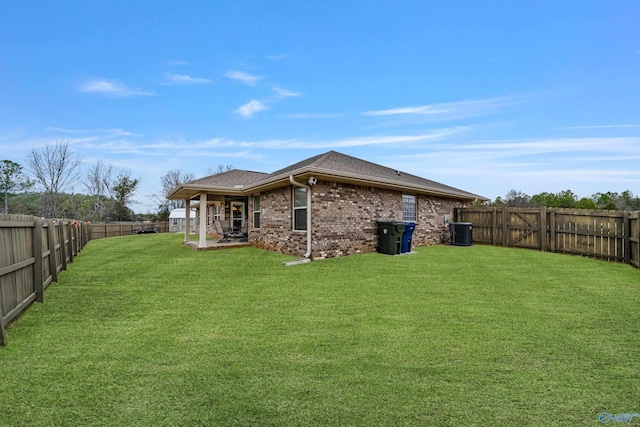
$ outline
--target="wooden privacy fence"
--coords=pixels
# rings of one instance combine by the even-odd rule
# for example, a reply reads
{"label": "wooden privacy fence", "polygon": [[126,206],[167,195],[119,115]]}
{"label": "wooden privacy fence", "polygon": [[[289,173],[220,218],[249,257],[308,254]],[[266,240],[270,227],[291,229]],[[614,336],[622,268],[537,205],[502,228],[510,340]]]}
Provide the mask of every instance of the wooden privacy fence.
{"label": "wooden privacy fence", "polygon": [[89,230],[86,223],[69,220],[45,220],[36,217],[16,215],[0,215],[0,345],[6,345],[6,327],[34,301],[44,302],[44,290],[53,282],[57,282],[59,273],[64,270],[89,240]]}
{"label": "wooden privacy fence", "polygon": [[546,251],[575,254],[612,261],[628,263],[640,269],[640,233],[639,212],[570,209],[532,208],[480,207],[482,208],[456,208],[456,221],[473,223],[473,241],[487,244],[535,249]]}
{"label": "wooden privacy fence", "polygon": [[110,237],[115,237],[136,234],[137,231],[142,230],[147,230],[157,228],[159,233],[169,232],[169,221],[161,221],[159,222],[120,222],[98,223],[94,223],[90,224],[90,236],[91,240]]}

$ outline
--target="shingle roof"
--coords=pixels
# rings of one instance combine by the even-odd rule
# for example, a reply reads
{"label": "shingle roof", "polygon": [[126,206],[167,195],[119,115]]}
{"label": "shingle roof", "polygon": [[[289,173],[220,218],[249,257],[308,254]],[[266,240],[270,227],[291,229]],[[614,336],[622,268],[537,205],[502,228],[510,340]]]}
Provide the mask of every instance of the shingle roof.
{"label": "shingle roof", "polygon": [[468,198],[484,199],[484,197],[411,174],[334,151],[329,152],[312,157],[272,173],[267,176],[265,180],[275,179],[279,176],[304,171],[319,172],[329,172],[336,175],[355,176],[375,182],[382,181],[395,184],[400,186],[405,185],[441,193]]}
{"label": "shingle roof", "polygon": [[174,197],[183,196],[188,189],[195,194],[209,187],[213,190],[226,188],[238,191],[248,191],[262,187],[279,185],[288,180],[290,175],[311,174],[324,175],[338,180],[343,179],[352,182],[364,182],[368,185],[410,190],[466,199],[473,199],[486,200],[486,198],[449,186],[440,183],[334,151],[330,151],[304,160],[269,174],[265,173],[241,170],[234,170],[201,178],[182,185],[173,190],[170,196]]}
{"label": "shingle roof", "polygon": [[184,185],[200,185],[218,187],[226,187],[235,188],[238,186],[247,186],[268,176],[267,173],[233,169],[233,170],[212,175],[191,181]]}

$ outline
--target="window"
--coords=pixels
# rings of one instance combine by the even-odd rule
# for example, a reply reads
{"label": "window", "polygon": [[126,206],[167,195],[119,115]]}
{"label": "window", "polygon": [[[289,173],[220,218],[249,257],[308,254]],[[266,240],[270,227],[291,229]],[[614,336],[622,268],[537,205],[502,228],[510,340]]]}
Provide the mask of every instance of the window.
{"label": "window", "polygon": [[176,218],[172,218],[172,224],[173,226],[177,226],[178,224],[178,219]]}
{"label": "window", "polygon": [[260,228],[260,197],[261,196],[257,195],[253,197],[253,227],[256,228]]}
{"label": "window", "polygon": [[402,195],[403,221],[408,221],[415,222],[417,218],[417,211],[416,196],[412,195]]}
{"label": "window", "polygon": [[299,231],[307,231],[307,189],[299,187],[294,187],[293,213],[294,225],[294,230]]}
{"label": "window", "polygon": [[214,221],[217,220],[221,220],[221,209],[219,204],[214,204],[213,207],[213,217]]}

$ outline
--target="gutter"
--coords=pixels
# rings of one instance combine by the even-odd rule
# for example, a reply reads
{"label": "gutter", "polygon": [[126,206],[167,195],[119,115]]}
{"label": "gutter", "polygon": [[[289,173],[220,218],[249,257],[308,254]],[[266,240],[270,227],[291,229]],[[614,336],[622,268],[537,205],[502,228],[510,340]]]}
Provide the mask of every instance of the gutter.
{"label": "gutter", "polygon": [[312,241],[311,218],[311,187],[300,183],[294,180],[293,174],[289,176],[289,181],[295,186],[307,189],[307,251],[304,255],[304,259],[309,259],[311,255],[312,249]]}

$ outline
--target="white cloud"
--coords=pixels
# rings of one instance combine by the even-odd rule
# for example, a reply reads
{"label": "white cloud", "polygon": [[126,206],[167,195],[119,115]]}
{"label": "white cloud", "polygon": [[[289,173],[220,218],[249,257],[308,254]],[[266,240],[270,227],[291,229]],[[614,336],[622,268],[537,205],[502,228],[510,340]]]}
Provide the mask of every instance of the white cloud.
{"label": "white cloud", "polygon": [[220,152],[237,149],[245,150],[250,149],[290,149],[294,148],[309,149],[324,149],[381,145],[417,144],[421,142],[437,140],[463,131],[467,128],[459,128],[441,129],[432,132],[412,135],[377,135],[318,141],[307,141],[294,139],[240,140],[221,138],[213,138],[204,140],[188,141],[180,138],[169,140],[160,140],[143,143],[120,139],[115,141],[102,139],[90,148],[98,152],[138,153],[153,156],[166,156],[175,151],[180,151],[183,156],[190,156],[194,153]]}
{"label": "white cloud", "polygon": [[80,87],[80,91],[90,93],[98,93],[113,97],[147,96],[154,95],[154,93],[140,89],[129,87],[115,80],[96,78],[92,78],[85,82]]}
{"label": "white cloud", "polygon": [[325,119],[342,117],[346,116],[344,114],[322,113],[290,113],[281,117],[292,119]]}
{"label": "white cloud", "polygon": [[281,60],[287,58],[287,55],[281,54],[277,54],[279,55],[267,55],[266,54],[265,59],[270,60]]}
{"label": "white cloud", "polygon": [[361,114],[368,116],[385,116],[389,115],[410,114],[441,114],[450,111],[449,109],[437,108],[431,105],[424,105],[426,106],[403,107],[396,108],[384,110],[368,111]]}
{"label": "white cloud", "polygon": [[[478,158],[489,158],[526,157],[535,155],[557,153],[570,153],[603,152],[609,155],[616,152],[629,153],[640,143],[640,138],[628,137],[618,137],[616,138],[555,138],[531,140],[505,140],[483,141],[458,145],[451,145],[442,148],[449,150],[451,154],[463,152],[472,154]],[[561,162],[568,161],[571,157],[562,157]]]}
{"label": "white cloud", "polygon": [[167,73],[165,76],[167,80],[171,83],[176,84],[201,84],[210,83],[212,80],[205,78],[200,78],[192,77],[188,75],[176,74]]}
{"label": "white cloud", "polygon": [[493,113],[505,107],[522,103],[534,98],[530,96],[505,96],[475,100],[469,100],[416,106],[400,107],[382,110],[365,111],[361,115],[368,116],[396,116],[400,115],[423,116],[429,116],[437,120],[447,120],[473,117]]}
{"label": "white cloud", "polygon": [[46,127],[45,130],[50,131],[64,133],[77,134],[96,133],[100,134],[104,134],[104,137],[109,137],[132,136],[142,136],[139,134],[134,134],[134,133],[117,128],[109,129],[89,129],[85,130],[77,129],[70,129],[54,127]]}
{"label": "white cloud", "polygon": [[264,76],[258,75],[252,75],[248,73],[240,71],[230,71],[226,73],[225,72],[225,76],[230,79],[235,80],[244,84],[250,85],[254,85],[260,80],[264,78]]}
{"label": "white cloud", "polygon": [[640,124],[620,124],[616,125],[596,125],[576,126],[564,127],[556,128],[562,130],[585,129],[594,129],[617,128],[631,128],[640,127]]}
{"label": "white cloud", "polygon": [[460,128],[443,129],[437,130],[430,133],[426,133],[414,135],[380,135],[356,137],[332,140],[318,141],[276,140],[256,142],[255,146],[260,148],[283,149],[299,148],[306,149],[323,149],[385,145],[414,144],[430,140],[435,140],[464,131],[467,128],[459,127]]}
{"label": "white cloud", "polygon": [[260,111],[268,109],[261,101],[257,100],[252,100],[243,105],[236,110],[236,114],[237,113],[245,117],[250,117],[254,114]]}
{"label": "white cloud", "polygon": [[297,97],[301,96],[301,93],[292,91],[276,86],[272,86],[272,88],[274,92],[278,97],[282,98],[293,97]]}

